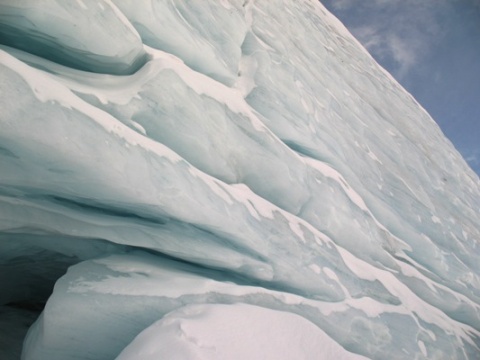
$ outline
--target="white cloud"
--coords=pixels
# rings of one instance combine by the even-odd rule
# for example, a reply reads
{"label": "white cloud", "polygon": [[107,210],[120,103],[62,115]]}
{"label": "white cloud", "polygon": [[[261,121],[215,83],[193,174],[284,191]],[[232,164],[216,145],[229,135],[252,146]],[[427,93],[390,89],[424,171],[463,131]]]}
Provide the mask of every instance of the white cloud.
{"label": "white cloud", "polygon": [[401,79],[419,62],[429,53],[433,45],[442,38],[444,30],[438,14],[449,6],[449,0],[364,0],[360,1],[346,0],[336,0],[331,2],[332,6],[347,14],[356,14],[350,17],[350,28],[352,32],[374,57],[390,64],[390,69],[397,78]]}
{"label": "white cloud", "polygon": [[340,11],[345,10],[352,7],[354,5],[354,1],[352,0],[335,0],[331,5],[335,10]]}
{"label": "white cloud", "polygon": [[466,151],[464,151],[465,155],[465,159],[472,167],[476,167],[480,166],[480,149],[470,149]]}
{"label": "white cloud", "polygon": [[419,46],[416,44],[412,47],[412,42],[407,39],[401,37],[395,33],[382,31],[378,28],[374,26],[363,26],[363,27],[352,29],[352,32],[367,49],[371,53],[376,57],[389,60],[391,63],[392,61],[397,69],[396,76],[403,77],[417,61],[416,48]]}
{"label": "white cloud", "polygon": [[414,66],[417,60],[417,54],[416,50],[417,46],[412,46],[412,42],[408,39],[404,39],[392,33],[386,40],[386,44],[391,55],[394,61],[399,64],[399,68],[397,72],[397,76],[401,78],[409,71],[412,66]]}

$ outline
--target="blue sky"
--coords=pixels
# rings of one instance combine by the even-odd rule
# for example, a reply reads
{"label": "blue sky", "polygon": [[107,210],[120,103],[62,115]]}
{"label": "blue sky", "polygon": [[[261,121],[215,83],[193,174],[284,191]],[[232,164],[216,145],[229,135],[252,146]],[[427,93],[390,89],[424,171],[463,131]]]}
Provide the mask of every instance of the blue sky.
{"label": "blue sky", "polygon": [[402,84],[432,116],[475,172],[480,175],[480,0],[320,0],[330,11],[341,20],[354,36],[367,48],[374,58]]}

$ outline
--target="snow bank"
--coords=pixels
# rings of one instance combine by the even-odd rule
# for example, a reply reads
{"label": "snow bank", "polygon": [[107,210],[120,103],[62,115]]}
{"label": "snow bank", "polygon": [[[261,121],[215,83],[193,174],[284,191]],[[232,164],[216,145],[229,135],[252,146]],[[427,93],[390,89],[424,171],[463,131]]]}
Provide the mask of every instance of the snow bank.
{"label": "snow bank", "polygon": [[233,360],[256,359],[274,360],[309,359],[313,360],[328,359],[348,360],[353,359],[367,359],[361,356],[347,352],[312,323],[299,316],[286,312],[282,312],[250,305],[240,304],[225,305],[221,304],[211,305],[191,305],[180,308],[166,315],[160,320],[141,332],[130,345],[128,345],[116,359],[121,360],[132,360],[136,359],[151,360],[161,358],[199,360],[229,359]]}

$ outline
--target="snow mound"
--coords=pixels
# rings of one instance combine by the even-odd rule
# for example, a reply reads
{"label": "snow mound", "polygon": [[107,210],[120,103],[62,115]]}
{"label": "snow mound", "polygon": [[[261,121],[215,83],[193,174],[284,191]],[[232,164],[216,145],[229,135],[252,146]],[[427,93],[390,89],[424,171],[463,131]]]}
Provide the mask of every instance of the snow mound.
{"label": "snow mound", "polygon": [[189,305],[171,312],[139,334],[130,345],[129,344],[115,360],[152,360],[160,358],[192,360],[214,360],[219,359],[241,360],[248,359],[283,360],[299,359],[323,360],[335,359],[339,360],[362,359],[366,358],[346,351],[312,323],[297,315],[245,304],[212,304],[210,305]]}

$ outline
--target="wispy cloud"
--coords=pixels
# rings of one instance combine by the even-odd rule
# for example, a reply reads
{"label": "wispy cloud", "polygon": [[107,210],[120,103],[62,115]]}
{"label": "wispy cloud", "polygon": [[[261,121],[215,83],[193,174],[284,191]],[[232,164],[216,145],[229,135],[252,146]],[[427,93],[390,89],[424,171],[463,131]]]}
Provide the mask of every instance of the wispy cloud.
{"label": "wispy cloud", "polygon": [[471,168],[478,173],[480,173],[480,149],[476,148],[478,149],[470,149],[464,152],[464,155],[465,159]]}
{"label": "wispy cloud", "polygon": [[411,42],[394,34],[389,34],[391,35],[387,37],[386,44],[391,54],[393,59],[399,66],[397,73],[400,78],[403,78],[410,69],[410,68],[416,64],[418,55],[417,49],[413,47]]}
{"label": "wispy cloud", "polygon": [[332,3],[332,8],[336,10],[345,10],[351,8],[352,5],[354,5],[354,2],[351,0],[337,0]]}
{"label": "wispy cloud", "polygon": [[333,8],[342,12],[349,13],[354,7],[357,18],[351,17],[349,27],[355,37],[376,57],[390,63],[395,76],[401,80],[424,56],[428,55],[430,49],[442,36],[443,27],[437,15],[440,10],[444,11],[450,0],[365,0],[361,1],[345,0],[328,0]]}
{"label": "wispy cloud", "polygon": [[348,28],[378,61],[409,91],[415,96],[432,115],[475,171],[480,175],[480,148],[478,140],[480,135],[480,110],[478,99],[480,92],[480,75],[478,59],[480,58],[480,0],[320,0],[338,16]]}
{"label": "wispy cloud", "polygon": [[[380,31],[376,26],[363,26],[358,28],[352,29],[352,32],[367,49],[371,53],[375,56],[382,59],[386,59],[394,63],[398,77],[403,77],[417,61],[418,45],[412,46],[412,41],[401,37],[394,32],[386,32]],[[385,2],[389,0],[381,0]]]}

